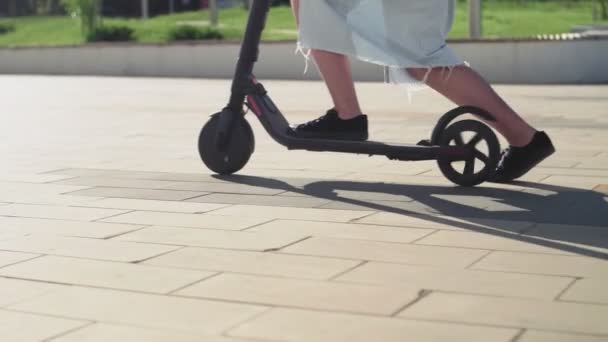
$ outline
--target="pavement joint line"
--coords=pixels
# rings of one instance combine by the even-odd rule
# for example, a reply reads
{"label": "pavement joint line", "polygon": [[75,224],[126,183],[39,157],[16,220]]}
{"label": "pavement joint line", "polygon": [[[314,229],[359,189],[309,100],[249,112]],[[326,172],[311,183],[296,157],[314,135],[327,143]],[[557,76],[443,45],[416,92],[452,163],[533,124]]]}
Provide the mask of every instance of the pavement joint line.
{"label": "pavement joint line", "polygon": [[564,301],[565,303],[565,300],[562,300],[562,296],[570,289],[580,280],[584,278],[582,277],[575,277],[575,278],[571,280],[571,282],[566,285],[554,298],[554,301]]}
{"label": "pavement joint line", "polygon": [[254,228],[267,224],[280,220],[276,218],[275,218],[267,221],[249,226],[239,230],[237,231],[247,231]]}
{"label": "pavement joint line", "polygon": [[591,336],[598,337],[607,337],[608,334],[590,334],[578,331],[570,330],[554,330],[542,329],[527,327],[512,325],[508,325],[494,324],[479,322],[472,323],[470,322],[450,320],[440,319],[421,318],[419,317],[415,318],[395,316],[395,319],[399,319],[403,320],[428,322],[453,324],[460,325],[478,327],[486,327],[508,329],[514,329],[517,333],[521,329],[530,329],[549,332],[557,333],[570,334]]}
{"label": "pavement joint line", "polygon": [[[210,301],[227,303],[242,304],[260,307],[277,308],[283,308],[326,313],[332,313],[353,315],[366,317],[389,318],[394,318],[388,314],[372,313],[339,309],[332,309],[314,308],[302,306],[285,304],[285,305],[274,304],[259,302],[251,302],[243,300],[209,297],[190,295],[184,295],[174,294],[167,297],[181,298]],[[316,280],[308,280],[313,282]],[[372,285],[366,284],[372,286]]]}
{"label": "pavement joint line", "polygon": [[[15,265],[25,262],[40,258],[48,255],[46,254],[31,253],[25,252],[21,252],[19,253],[28,254],[38,254],[30,258],[7,264],[0,266],[0,274],[2,270],[2,269]],[[0,277],[4,277],[2,276],[0,275]]]}
{"label": "pavement joint line", "polygon": [[[472,268],[469,270],[474,271],[490,272],[503,273],[512,273],[516,274],[533,275],[541,276],[554,277],[566,278],[575,279],[580,276],[570,275],[559,274],[537,273],[524,272],[518,271],[514,271],[510,270],[508,271],[493,269],[478,268],[472,269]],[[572,256],[574,257],[583,257],[581,256]],[[570,256],[572,255],[564,255],[566,256]],[[492,253],[496,251],[491,251]],[[563,255],[558,255],[561,256],[565,256]]]}
{"label": "pavement joint line", "polygon": [[52,181],[42,182],[37,184],[45,184],[62,185],[60,184],[55,184],[53,183],[64,181],[75,179],[80,177],[78,176],[72,176],[66,175],[66,178],[54,180]]}
{"label": "pavement joint line", "polygon": [[70,169],[71,168],[62,168],[60,169],[54,169],[49,171],[45,171],[36,173],[37,174],[42,174],[40,175],[48,174],[52,174],[57,173],[62,171],[66,171]]}
{"label": "pavement joint line", "polygon": [[[234,338],[239,336],[231,336],[230,331],[235,329],[245,324],[255,320],[275,309],[274,307],[267,307],[266,309],[234,324],[223,330],[220,334],[220,336],[228,337],[229,338]],[[253,339],[254,342],[258,339]],[[268,341],[266,340],[259,340],[262,341]]]}
{"label": "pavement joint line", "polygon": [[355,265],[337,273],[333,275],[326,279],[328,281],[333,282],[338,278],[368,263],[370,261],[366,260],[364,260]]}
{"label": "pavement joint line", "polygon": [[261,252],[277,252],[282,250],[283,249],[294,245],[309,239],[313,237],[314,236],[307,236],[294,241],[280,247],[267,249],[266,249]]}
{"label": "pavement joint line", "polygon": [[[206,300],[210,298],[191,296],[177,295],[158,292],[122,288],[118,287],[112,287],[96,285],[74,283],[55,281],[51,281],[29,278],[14,277],[4,276],[0,276],[2,278],[32,282],[44,284],[73,287],[80,288],[95,289],[113,292],[121,292],[126,293],[150,295],[168,297],[178,297],[194,299],[201,299]],[[22,302],[31,300],[37,297],[45,295],[54,290],[49,290],[33,297],[29,297],[20,301],[8,304],[3,307],[0,307],[0,310],[13,306],[18,305]],[[218,301],[225,301],[223,300],[215,300]]]}
{"label": "pavement joint line", "polygon": [[120,236],[135,232],[148,228],[152,227],[152,225],[139,225],[139,227],[132,230],[127,231],[123,232],[108,236],[100,240],[110,240]]}
{"label": "pavement joint line", "polygon": [[526,333],[528,329],[526,328],[522,328],[509,342],[516,342],[520,340],[522,336]]}
{"label": "pavement joint line", "polygon": [[218,276],[225,273],[226,272],[220,271],[215,271],[215,272],[210,275],[209,275],[197,280],[169,291],[164,294],[169,295],[174,295],[175,293],[192,286],[196,284],[198,284],[207,280]]}
{"label": "pavement joint line", "polygon": [[362,220],[378,213],[380,212],[378,211],[374,211],[372,212],[367,214],[361,217],[351,219],[346,223],[359,223],[356,221]]}
{"label": "pavement joint line", "polygon": [[94,321],[86,320],[89,321],[82,324],[84,325],[77,327],[73,328],[57,334],[51,336],[43,339],[42,338],[41,342],[52,342],[53,339],[59,338],[78,331],[96,324],[96,322]]}
{"label": "pavement joint line", "polygon": [[389,315],[391,317],[395,317],[399,315],[401,313],[422,300],[433,292],[433,290],[421,289],[418,293],[416,298],[407,303],[406,304]]}
{"label": "pavement joint line", "polygon": [[[59,193],[58,195],[67,195],[83,197],[89,197],[87,196],[82,196],[77,194],[73,194],[73,193],[81,191],[85,191],[90,190],[98,188],[94,186],[84,186],[84,188],[82,189],[75,190],[64,192]],[[55,185],[59,185],[61,184],[57,184]]]}
{"label": "pavement joint line", "polygon": [[[90,221],[88,222],[97,222],[104,223],[103,221],[104,220],[115,217],[132,213],[137,211],[138,210],[121,209],[126,211],[121,213],[110,215],[106,217],[100,218]],[[110,222],[105,222],[105,223],[109,223]]]}
{"label": "pavement joint line", "polygon": [[608,307],[608,303],[600,303],[587,301],[573,300],[559,300],[555,302],[562,303],[568,303],[579,304],[597,306],[604,307]]}
{"label": "pavement joint line", "polygon": [[471,270],[471,267],[478,263],[494,252],[495,251],[490,250],[486,252],[488,253],[483,254],[482,256],[475,260],[471,263],[465,267],[463,268],[466,270]]}
{"label": "pavement joint line", "polygon": [[[204,212],[204,214],[209,214],[215,216],[221,216],[232,217],[229,215],[214,215],[213,212],[215,212],[221,209],[224,209],[232,207],[236,205],[237,204],[226,204],[226,205],[219,208],[217,208]],[[214,193],[209,193],[212,194]]]}
{"label": "pavement joint line", "polygon": [[129,263],[134,264],[139,264],[157,257],[160,257],[180,250],[186,247],[182,246],[165,252],[160,253],[156,255],[152,256],[139,260],[132,261]]}
{"label": "pavement joint line", "polygon": [[[72,205],[68,207],[83,208],[105,209],[112,210],[129,210],[129,213],[137,211],[138,212],[147,212],[160,213],[175,214],[196,215],[205,214],[211,211],[224,208],[224,207],[220,208],[216,208],[209,211],[191,212],[175,211],[153,210],[147,210],[135,209],[123,208],[101,207],[91,205],[83,204],[76,205]],[[101,201],[103,199],[98,199],[90,202]],[[180,201],[168,201],[171,202],[180,203]],[[111,218],[112,216],[103,218],[104,219]],[[147,200],[145,199],[133,199],[136,200]],[[123,214],[118,214],[113,216],[122,215]],[[215,203],[209,203],[212,204],[217,204]]]}
{"label": "pavement joint line", "polygon": [[423,244],[419,244],[418,242],[430,236],[435,234],[441,230],[437,229],[428,229],[431,231],[426,234],[409,242],[409,244],[421,245],[425,245]]}

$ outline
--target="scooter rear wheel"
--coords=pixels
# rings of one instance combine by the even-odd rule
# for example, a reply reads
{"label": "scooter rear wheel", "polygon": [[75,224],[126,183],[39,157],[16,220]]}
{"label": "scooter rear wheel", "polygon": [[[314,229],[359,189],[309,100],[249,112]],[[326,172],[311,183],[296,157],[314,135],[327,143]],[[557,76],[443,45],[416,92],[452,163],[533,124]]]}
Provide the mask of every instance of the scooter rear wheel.
{"label": "scooter rear wheel", "polygon": [[463,161],[454,161],[447,158],[442,158],[438,159],[438,165],[443,175],[452,182],[458,185],[469,187],[481,184],[486,181],[491,177],[497,166],[500,156],[500,144],[494,132],[487,126],[481,122],[474,120],[465,120],[455,122],[449,126],[439,135],[439,146],[466,146],[473,149],[473,158]]}
{"label": "scooter rear wheel", "polygon": [[199,136],[198,145],[200,157],[206,166],[212,171],[222,175],[232,174],[242,169],[247,163],[254,150],[255,143],[252,129],[248,122],[242,117],[237,118],[233,123],[232,131],[226,145],[220,150],[216,143],[216,138],[221,115],[213,115],[209,121],[203,127]]}

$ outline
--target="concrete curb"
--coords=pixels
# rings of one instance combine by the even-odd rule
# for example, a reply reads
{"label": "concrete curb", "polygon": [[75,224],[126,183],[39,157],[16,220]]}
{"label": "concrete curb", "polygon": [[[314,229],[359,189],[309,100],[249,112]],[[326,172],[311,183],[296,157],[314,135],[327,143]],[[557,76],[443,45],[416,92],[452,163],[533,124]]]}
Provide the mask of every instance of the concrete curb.
{"label": "concrete curb", "polygon": [[[94,75],[111,76],[177,77],[231,78],[239,49],[239,43],[207,42],[203,43],[157,44],[94,44],[79,46],[0,48],[0,74]],[[608,83],[608,39],[583,39],[566,40],[515,40],[453,41],[449,44],[466,60],[492,82],[526,84],[587,84]],[[304,76],[304,61],[302,57],[294,54],[295,42],[274,42],[261,45],[260,61],[256,66],[256,75],[261,79],[317,80],[319,77],[314,67]],[[360,81],[383,81],[382,67],[356,61],[353,64],[355,78]]]}

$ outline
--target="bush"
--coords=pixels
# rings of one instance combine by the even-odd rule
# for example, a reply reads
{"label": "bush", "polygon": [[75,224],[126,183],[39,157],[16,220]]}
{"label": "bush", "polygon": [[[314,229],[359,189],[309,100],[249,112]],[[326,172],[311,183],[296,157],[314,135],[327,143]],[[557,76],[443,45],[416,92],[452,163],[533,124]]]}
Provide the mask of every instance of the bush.
{"label": "bush", "polygon": [[87,37],[93,34],[95,30],[101,26],[102,19],[100,14],[101,6],[101,0],[61,0],[64,6],[71,14],[74,17],[80,18],[81,28],[84,37]]}
{"label": "bush", "polygon": [[87,35],[87,42],[119,42],[132,41],[135,39],[134,35],[134,31],[132,28],[125,26],[102,26],[95,29]]}
{"label": "bush", "polygon": [[169,32],[169,40],[172,41],[197,40],[223,39],[224,37],[221,32],[214,28],[208,27],[198,27],[187,25],[181,25],[174,28]]}
{"label": "bush", "polygon": [[15,31],[15,25],[11,23],[0,23],[0,35],[10,33],[14,31]]}

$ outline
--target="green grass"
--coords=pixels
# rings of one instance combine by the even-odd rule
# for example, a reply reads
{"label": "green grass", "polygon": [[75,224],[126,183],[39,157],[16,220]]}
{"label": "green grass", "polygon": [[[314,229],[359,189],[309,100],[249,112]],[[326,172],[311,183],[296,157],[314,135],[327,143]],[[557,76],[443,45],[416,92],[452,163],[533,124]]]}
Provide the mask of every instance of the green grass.
{"label": "green grass", "polygon": [[[520,3],[522,2],[484,2],[484,36],[489,37],[523,37],[541,34],[568,32],[573,25],[588,24],[592,21],[590,2],[577,2],[570,4],[559,1]],[[84,43],[77,20],[69,17],[21,17],[9,19],[0,19],[0,22],[10,22],[15,24],[16,32],[0,35],[0,46],[62,45]],[[134,28],[137,42],[166,42],[170,31],[178,22],[191,21],[207,21],[210,14],[206,11],[197,11],[157,17],[148,20],[105,18],[104,25],[125,25]],[[263,39],[274,40],[295,39],[295,26],[289,7],[281,7],[272,9]],[[234,8],[221,11],[219,16],[220,30],[227,40],[237,40],[241,38],[247,17],[247,12],[240,8]],[[467,36],[466,2],[460,0],[458,4],[458,9],[453,31],[449,36],[453,38],[463,38]]]}

